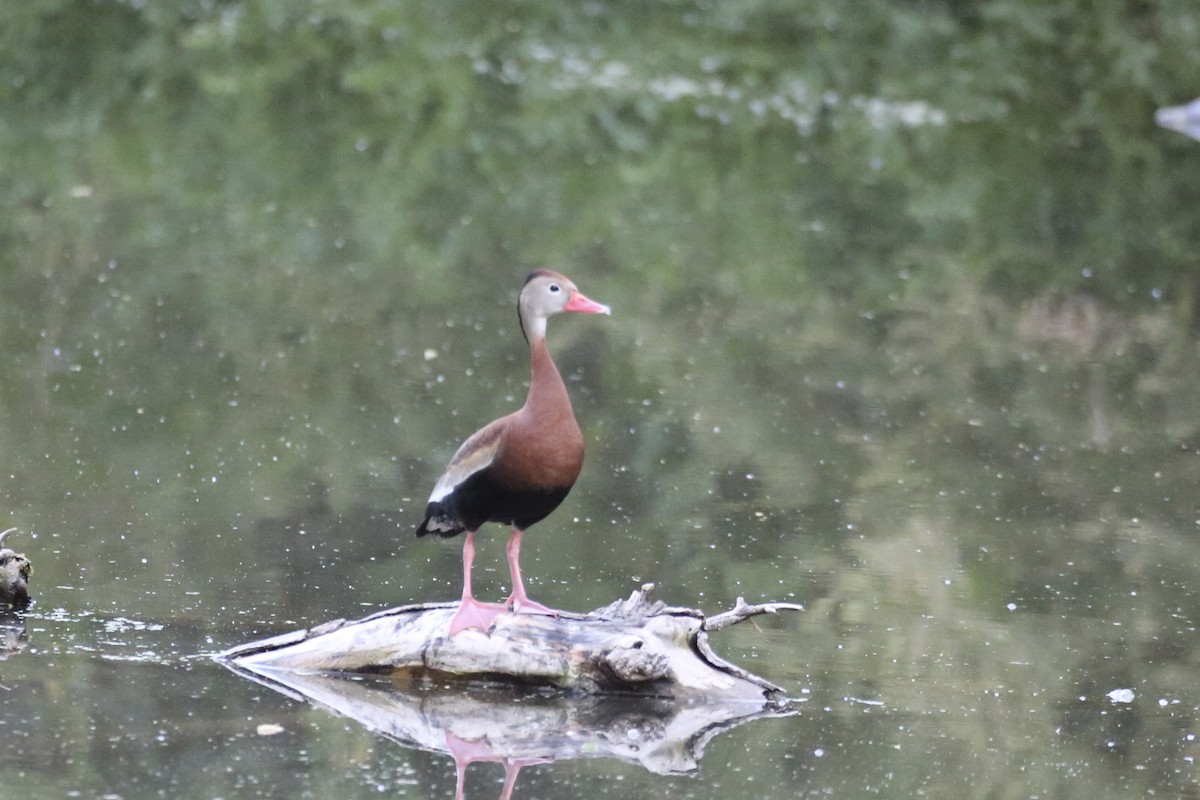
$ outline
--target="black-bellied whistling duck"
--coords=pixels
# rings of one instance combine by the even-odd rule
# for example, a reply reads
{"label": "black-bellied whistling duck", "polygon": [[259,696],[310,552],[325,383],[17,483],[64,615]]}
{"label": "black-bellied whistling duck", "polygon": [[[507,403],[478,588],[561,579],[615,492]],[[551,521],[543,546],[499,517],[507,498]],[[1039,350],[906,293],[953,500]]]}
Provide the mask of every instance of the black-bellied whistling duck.
{"label": "black-bellied whistling duck", "polygon": [[[522,532],[548,515],[565,499],[581,471],[585,445],[565,385],[547,349],[545,337],[548,317],[562,312],[611,313],[608,307],[586,298],[566,277],[548,270],[536,270],[527,277],[518,300],[519,321],[531,352],[532,372],[526,403],[518,410],[483,427],[460,446],[433,490],[416,535],[436,534],[447,538],[466,532],[463,550],[463,588],[460,606],[451,621],[450,636],[472,627],[486,631],[501,612],[555,614],[552,610],[528,599],[518,566]],[[482,603],[474,598],[471,587],[471,570],[474,557],[474,532],[487,521],[513,526],[506,552],[513,590],[505,605]]]}

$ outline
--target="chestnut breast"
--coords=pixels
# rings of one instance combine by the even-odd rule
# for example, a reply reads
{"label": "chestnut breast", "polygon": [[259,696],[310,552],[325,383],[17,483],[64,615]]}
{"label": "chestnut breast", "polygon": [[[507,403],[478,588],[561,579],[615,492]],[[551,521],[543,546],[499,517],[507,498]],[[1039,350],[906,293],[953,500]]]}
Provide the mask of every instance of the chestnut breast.
{"label": "chestnut breast", "polygon": [[564,407],[540,410],[535,406],[527,406],[509,417],[509,425],[502,444],[490,471],[495,481],[504,488],[523,491],[547,491],[569,489],[575,482],[580,472],[584,456],[584,439],[568,403]]}

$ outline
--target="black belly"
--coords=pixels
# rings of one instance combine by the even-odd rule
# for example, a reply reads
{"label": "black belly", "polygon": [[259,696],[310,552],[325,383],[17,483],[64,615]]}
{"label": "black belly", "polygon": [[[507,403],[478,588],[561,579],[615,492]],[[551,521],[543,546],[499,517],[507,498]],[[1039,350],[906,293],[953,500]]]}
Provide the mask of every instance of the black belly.
{"label": "black belly", "polygon": [[503,486],[494,480],[488,468],[474,474],[439,501],[429,503],[426,509],[426,519],[417,531],[418,536],[433,533],[446,537],[454,536],[465,531],[474,531],[487,522],[502,523],[523,531],[542,520],[558,507],[572,487],[524,490]]}

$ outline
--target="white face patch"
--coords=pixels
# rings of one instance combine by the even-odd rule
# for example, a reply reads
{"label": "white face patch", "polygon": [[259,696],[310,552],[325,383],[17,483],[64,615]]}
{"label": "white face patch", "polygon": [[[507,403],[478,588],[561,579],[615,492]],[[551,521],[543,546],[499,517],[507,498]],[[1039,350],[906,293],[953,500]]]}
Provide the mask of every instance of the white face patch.
{"label": "white face patch", "polygon": [[525,320],[526,330],[527,335],[531,341],[546,338],[547,320],[545,316],[533,316]]}
{"label": "white face patch", "polygon": [[546,321],[548,317],[563,312],[575,287],[571,282],[564,278],[550,274],[544,274],[530,281],[522,290],[518,303],[519,311],[526,334],[530,341],[546,338]]}

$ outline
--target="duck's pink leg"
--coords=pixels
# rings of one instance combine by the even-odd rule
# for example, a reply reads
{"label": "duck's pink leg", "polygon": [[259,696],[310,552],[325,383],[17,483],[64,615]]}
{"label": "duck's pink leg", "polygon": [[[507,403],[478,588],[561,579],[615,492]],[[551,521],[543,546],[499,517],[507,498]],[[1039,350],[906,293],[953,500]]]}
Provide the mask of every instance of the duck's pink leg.
{"label": "duck's pink leg", "polygon": [[521,575],[519,564],[519,560],[522,531],[514,528],[506,549],[513,589],[512,593],[506,602],[507,606],[511,608],[514,613],[539,614],[551,616],[558,616],[558,612],[545,606],[530,600],[526,594]]}
{"label": "duck's pink leg", "polygon": [[473,537],[474,531],[469,531],[466,535],[463,550],[463,590],[460,604],[450,623],[449,635],[453,636],[468,628],[474,628],[486,633],[496,617],[508,608],[504,605],[485,603],[476,600],[472,593],[471,573],[475,552]]}

